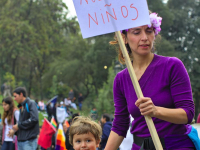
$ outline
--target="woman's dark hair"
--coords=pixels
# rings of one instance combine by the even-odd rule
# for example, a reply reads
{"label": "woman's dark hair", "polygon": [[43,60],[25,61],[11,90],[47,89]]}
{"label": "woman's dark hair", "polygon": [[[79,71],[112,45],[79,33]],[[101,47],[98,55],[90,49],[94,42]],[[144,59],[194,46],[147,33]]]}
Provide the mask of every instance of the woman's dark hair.
{"label": "woman's dark hair", "polygon": [[9,124],[11,124],[12,118],[14,113],[14,109],[15,107],[14,102],[12,98],[13,97],[7,97],[3,99],[2,102],[3,104],[3,102],[9,105],[9,110],[7,111],[4,110],[2,120],[2,121],[5,126],[5,118],[7,118],[8,125]]}
{"label": "woman's dark hair", "polygon": [[20,95],[21,92],[25,98],[26,96],[26,89],[23,87],[19,87],[17,88],[12,92]]}

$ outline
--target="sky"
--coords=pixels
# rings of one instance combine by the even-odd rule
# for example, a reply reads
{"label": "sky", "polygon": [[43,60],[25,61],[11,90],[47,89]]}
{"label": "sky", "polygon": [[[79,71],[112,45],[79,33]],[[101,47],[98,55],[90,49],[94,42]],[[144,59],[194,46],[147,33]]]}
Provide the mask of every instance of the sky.
{"label": "sky", "polygon": [[63,1],[67,6],[69,10],[69,16],[67,17],[72,17],[77,16],[76,13],[73,2],[73,0],[63,0]]}
{"label": "sky", "polygon": [[[76,16],[77,16],[76,13],[73,2],[73,0],[63,0],[64,3],[68,6],[69,12],[69,16],[67,17],[71,17],[69,18]],[[168,0],[163,0],[165,4]]]}

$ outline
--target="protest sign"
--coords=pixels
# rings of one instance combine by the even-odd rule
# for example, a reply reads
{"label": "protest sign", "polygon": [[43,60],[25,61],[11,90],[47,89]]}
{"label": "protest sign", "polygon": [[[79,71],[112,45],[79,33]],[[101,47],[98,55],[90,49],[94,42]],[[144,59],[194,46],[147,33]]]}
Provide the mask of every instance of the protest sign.
{"label": "protest sign", "polygon": [[114,0],[73,0],[81,30],[83,38],[86,38],[99,35],[113,32],[138,26],[150,24],[149,14],[148,7],[146,1],[146,0]]}
{"label": "protest sign", "polygon": [[64,122],[66,115],[66,109],[65,108],[57,107],[56,110],[56,114],[58,123],[60,123]]}

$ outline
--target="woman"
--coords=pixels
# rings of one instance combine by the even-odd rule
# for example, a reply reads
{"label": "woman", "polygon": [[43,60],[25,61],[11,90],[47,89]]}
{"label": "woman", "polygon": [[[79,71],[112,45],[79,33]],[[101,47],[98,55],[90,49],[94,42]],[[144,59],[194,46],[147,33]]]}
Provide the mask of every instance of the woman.
{"label": "woman", "polygon": [[18,122],[19,118],[19,112],[16,108],[13,101],[12,97],[7,97],[2,100],[3,109],[4,109],[2,121],[3,123],[3,129],[2,144],[3,142],[2,149],[0,150],[16,150],[17,148],[17,144],[16,136],[13,136],[14,132],[14,129],[13,131],[12,126]]}
{"label": "woman", "polygon": [[[132,60],[132,67],[133,67],[142,90],[145,97],[138,99],[134,90],[128,70],[125,69],[117,74],[115,78],[113,88],[115,108],[115,118],[113,122],[113,126],[105,150],[116,150],[120,145],[126,134],[129,127],[129,115],[131,114],[134,119],[132,123],[131,133],[134,135],[134,142],[132,146],[132,150],[147,149],[155,149],[153,142],[144,118],[145,115],[151,116],[152,118],[164,149],[177,150],[195,150],[194,145],[191,140],[187,135],[188,127],[186,124],[191,122],[194,116],[194,104],[192,98],[192,92],[189,77],[183,63],[178,59],[174,57],[166,57],[157,55],[152,53],[156,37],[161,30],[160,26],[162,18],[158,17],[156,13],[151,13],[150,15],[151,25],[146,25],[122,31],[122,35],[130,57]],[[119,52],[119,57],[122,62],[124,62],[124,60],[120,49]],[[112,41],[111,44],[117,44],[117,41]]]}

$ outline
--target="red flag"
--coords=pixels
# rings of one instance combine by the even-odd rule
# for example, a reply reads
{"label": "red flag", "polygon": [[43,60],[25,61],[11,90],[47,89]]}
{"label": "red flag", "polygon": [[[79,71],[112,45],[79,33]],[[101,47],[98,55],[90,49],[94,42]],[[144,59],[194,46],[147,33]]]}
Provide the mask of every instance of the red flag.
{"label": "red flag", "polygon": [[70,127],[69,123],[66,119],[65,123],[67,127]]}
{"label": "red flag", "polygon": [[44,148],[46,149],[50,147],[52,142],[52,137],[54,133],[55,135],[56,130],[54,126],[53,128],[53,125],[45,118],[44,117],[44,121],[39,135],[38,144],[39,145]]}

